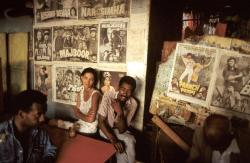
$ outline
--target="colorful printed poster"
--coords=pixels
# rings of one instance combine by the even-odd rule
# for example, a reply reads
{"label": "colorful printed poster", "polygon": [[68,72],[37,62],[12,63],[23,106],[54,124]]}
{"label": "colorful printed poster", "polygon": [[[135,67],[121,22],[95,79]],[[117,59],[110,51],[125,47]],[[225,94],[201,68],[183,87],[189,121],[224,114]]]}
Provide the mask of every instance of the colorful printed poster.
{"label": "colorful printed poster", "polygon": [[34,52],[35,60],[38,61],[51,61],[52,57],[52,46],[51,42],[52,38],[51,28],[35,28],[34,31],[33,35],[34,37]]}
{"label": "colorful printed poster", "polygon": [[100,24],[100,37],[99,44],[100,42],[99,50],[99,54],[100,62],[113,63],[126,63],[127,40],[127,23],[125,22],[109,22],[105,23]]}
{"label": "colorful printed poster", "polygon": [[250,61],[250,57],[246,55],[231,55],[224,52],[220,59],[218,71],[217,69],[217,77],[215,85],[213,92],[213,95],[211,105],[217,107],[240,112],[249,113],[250,115]]}
{"label": "colorful printed poster", "polygon": [[83,62],[81,61],[88,62],[97,62],[97,51],[98,46],[97,33],[98,32],[97,25],[80,25],[76,26],[72,26],[54,27],[53,30],[53,60],[56,61],[74,61]]}
{"label": "colorful printed poster", "polygon": [[202,103],[204,105],[208,103],[208,93],[210,89],[210,85],[214,69],[215,57],[217,53],[217,49],[203,46],[199,46],[188,44],[178,44],[176,51],[175,58],[175,62],[173,67],[171,80],[168,91],[168,95],[175,98],[190,102],[199,104]]}
{"label": "colorful printed poster", "polygon": [[80,77],[81,73],[84,68],[83,67],[65,66],[56,66],[54,67],[53,76],[53,100],[56,102],[67,104],[75,105],[76,103],[76,96],[79,91],[80,93],[81,87],[81,81]]}
{"label": "colorful printed poster", "polygon": [[48,95],[48,91],[52,86],[52,76],[51,65],[43,64],[35,64],[34,67],[34,86],[36,90],[38,90],[46,95]]}
{"label": "colorful printed poster", "polygon": [[110,18],[127,17],[129,16],[130,4],[130,0],[79,0],[79,4],[78,15],[79,19],[87,19],[106,18]]}
{"label": "colorful printed poster", "polygon": [[35,17],[36,23],[46,22],[50,21],[61,20],[72,20],[77,19],[77,0],[34,0],[35,13]]}
{"label": "colorful printed poster", "polygon": [[106,71],[100,71],[100,89],[103,94],[109,91],[117,91],[119,87],[119,82],[122,77],[126,75],[126,72],[122,72]]}

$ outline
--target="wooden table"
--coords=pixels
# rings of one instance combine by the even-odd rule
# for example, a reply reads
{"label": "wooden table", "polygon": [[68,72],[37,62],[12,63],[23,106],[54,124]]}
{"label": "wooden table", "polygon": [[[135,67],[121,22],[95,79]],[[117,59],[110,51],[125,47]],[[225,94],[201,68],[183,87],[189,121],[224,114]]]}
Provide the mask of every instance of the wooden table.
{"label": "wooden table", "polygon": [[57,163],[103,163],[111,157],[115,152],[115,150],[112,144],[108,143],[98,140],[88,137],[80,135],[78,135],[74,138],[72,138],[66,142],[63,146],[59,155]]}
{"label": "wooden table", "polygon": [[99,140],[89,137],[78,134],[74,138],[70,138],[67,130],[61,129],[56,127],[46,126],[45,128],[48,132],[51,137],[52,141],[59,149],[59,153],[57,161],[57,163],[103,163],[113,156],[116,152],[115,149],[112,144]]}

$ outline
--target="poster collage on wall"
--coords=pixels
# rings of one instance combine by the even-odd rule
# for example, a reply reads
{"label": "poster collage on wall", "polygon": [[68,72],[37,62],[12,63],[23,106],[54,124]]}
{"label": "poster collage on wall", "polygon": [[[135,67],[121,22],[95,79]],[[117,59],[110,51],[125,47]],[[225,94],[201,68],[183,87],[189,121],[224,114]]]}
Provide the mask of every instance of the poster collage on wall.
{"label": "poster collage on wall", "polygon": [[[194,45],[186,43],[178,43],[176,49],[166,63],[161,64],[159,68],[150,108],[150,112],[158,115],[166,121],[185,125],[191,127],[195,127],[198,125],[202,125],[206,117],[213,112],[219,112],[228,115],[237,115],[241,117],[245,117],[250,114],[250,56],[239,52],[201,45]],[[167,78],[165,74],[170,74]]]}
{"label": "poster collage on wall", "polygon": [[172,76],[167,95],[182,100],[197,104],[210,109],[216,109],[234,112],[237,112],[250,114],[250,103],[250,89],[249,85],[250,79],[250,73],[249,69],[250,59],[249,55],[246,55],[238,52],[204,46],[197,46],[186,44],[178,44],[175,59],[175,63],[172,72]]}
{"label": "poster collage on wall", "polygon": [[[29,58],[34,61],[34,82],[33,87],[48,96],[48,90],[52,90],[52,101],[67,104],[74,105],[76,101],[76,95],[81,89],[81,82],[80,75],[83,69],[88,67],[92,67],[98,70],[99,76],[99,82],[98,87],[104,93],[109,85],[112,90],[117,90],[119,79],[126,74],[126,67],[127,37],[128,24],[130,13],[130,0],[41,0],[35,0],[34,23],[33,31],[30,35],[29,44]],[[114,71],[111,65],[115,65],[120,68]]]}

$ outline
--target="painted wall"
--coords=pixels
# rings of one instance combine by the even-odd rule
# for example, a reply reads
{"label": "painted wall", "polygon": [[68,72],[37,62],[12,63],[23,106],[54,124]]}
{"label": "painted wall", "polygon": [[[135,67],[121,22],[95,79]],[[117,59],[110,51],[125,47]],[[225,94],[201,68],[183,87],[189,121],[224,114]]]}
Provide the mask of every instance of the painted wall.
{"label": "painted wall", "polygon": [[10,34],[9,35],[9,40],[8,38],[9,44],[8,42],[9,48],[9,53],[8,51],[9,56],[10,72],[10,90],[11,94],[15,94],[19,93],[19,92],[27,89],[28,77],[27,79],[28,73],[28,56],[27,58],[28,50],[28,34],[26,33],[12,33]]}

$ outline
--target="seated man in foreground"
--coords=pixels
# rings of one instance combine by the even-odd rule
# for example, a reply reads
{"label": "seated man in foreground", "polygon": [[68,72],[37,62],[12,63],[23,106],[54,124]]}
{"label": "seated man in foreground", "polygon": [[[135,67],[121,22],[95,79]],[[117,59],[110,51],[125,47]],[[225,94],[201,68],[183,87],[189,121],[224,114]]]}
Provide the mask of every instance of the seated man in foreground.
{"label": "seated man in foreground", "polygon": [[33,90],[27,90],[20,93],[16,96],[13,111],[13,118],[0,124],[0,162],[9,163],[51,163],[55,161],[56,153],[56,149],[51,143],[49,137],[45,131],[39,128],[39,124],[41,124],[44,120],[44,115],[46,111],[47,107],[47,97],[40,92]]}
{"label": "seated man in foreground", "polygon": [[118,92],[110,91],[104,94],[98,112],[99,116],[98,117],[100,131],[100,135],[111,142],[114,146],[117,151],[116,156],[118,163],[135,163],[135,139],[133,135],[127,130],[130,125],[132,120],[134,117],[138,105],[136,101],[132,96],[133,93],[136,87],[136,81],[132,77],[128,76],[123,76],[119,82],[119,88]]}
{"label": "seated man in foreground", "polygon": [[233,132],[230,121],[227,117],[220,115],[214,114],[209,116],[206,120],[203,128],[199,128],[195,131],[193,139],[193,143],[188,160],[186,161],[189,163],[245,163],[250,162],[249,152],[249,148],[250,144],[249,135],[247,131],[243,132],[239,130],[236,130]]}

